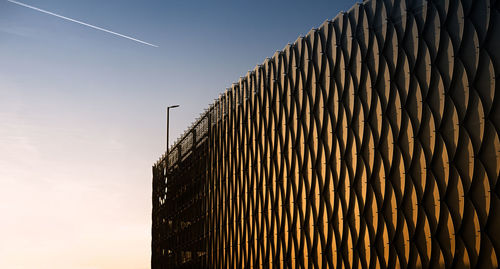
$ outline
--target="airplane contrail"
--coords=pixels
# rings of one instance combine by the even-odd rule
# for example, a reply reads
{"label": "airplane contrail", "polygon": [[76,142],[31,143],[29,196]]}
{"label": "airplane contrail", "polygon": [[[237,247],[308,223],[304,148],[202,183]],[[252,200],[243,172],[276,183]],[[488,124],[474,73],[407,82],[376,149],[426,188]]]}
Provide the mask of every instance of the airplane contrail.
{"label": "airplane contrail", "polygon": [[57,14],[48,11],[32,6],[16,1],[12,0],[6,0],[8,1],[15,4],[25,7],[51,15],[67,20],[73,22],[86,26],[99,30],[112,34],[131,40],[147,45],[158,48],[159,46],[128,36],[108,30],[100,27],[96,26],[83,22],[73,19]]}

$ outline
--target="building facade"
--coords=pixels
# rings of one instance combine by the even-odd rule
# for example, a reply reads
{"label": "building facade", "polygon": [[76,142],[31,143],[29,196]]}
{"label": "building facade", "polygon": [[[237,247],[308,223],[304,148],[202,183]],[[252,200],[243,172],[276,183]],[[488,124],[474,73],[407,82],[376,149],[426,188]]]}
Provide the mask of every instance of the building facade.
{"label": "building facade", "polygon": [[468,267],[497,268],[500,251],[500,90],[497,81],[500,71],[500,0],[371,0],[358,4],[277,52],[225,91],[177,142],[174,147],[153,166],[152,268],[303,268]]}

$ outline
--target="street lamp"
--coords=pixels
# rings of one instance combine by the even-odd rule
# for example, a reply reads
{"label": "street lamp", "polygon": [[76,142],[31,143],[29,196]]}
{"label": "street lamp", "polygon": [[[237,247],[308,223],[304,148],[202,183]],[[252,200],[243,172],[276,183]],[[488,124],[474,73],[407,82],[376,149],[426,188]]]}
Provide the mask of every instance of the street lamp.
{"label": "street lamp", "polygon": [[172,109],[175,108],[179,107],[179,105],[171,105],[173,106],[168,106],[167,109],[167,128],[166,145],[166,149],[167,157],[168,159],[169,147],[169,111],[172,107]]}

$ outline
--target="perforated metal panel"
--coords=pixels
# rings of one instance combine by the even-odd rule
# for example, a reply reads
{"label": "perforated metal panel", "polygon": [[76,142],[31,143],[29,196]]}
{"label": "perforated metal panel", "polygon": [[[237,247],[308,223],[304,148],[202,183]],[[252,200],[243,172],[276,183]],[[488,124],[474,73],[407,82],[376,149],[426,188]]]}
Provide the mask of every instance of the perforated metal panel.
{"label": "perforated metal panel", "polygon": [[[172,196],[158,187],[165,179],[165,159],[160,160],[154,167],[153,222],[153,268],[192,266],[220,268],[284,267],[305,268],[463,267],[496,268],[500,252],[500,188],[498,182],[500,171],[500,91],[497,83],[500,67],[500,3],[494,0],[406,1],[366,1],[327,22],[279,52],[242,78],[223,94],[209,109],[174,149],[187,156],[170,158],[168,178],[176,182],[191,182],[184,165],[193,157],[203,163],[197,173],[203,187],[194,191],[201,206],[198,218],[203,222],[203,231],[197,240],[183,243],[203,242],[203,249],[175,251],[168,243],[157,240],[165,232],[176,238],[180,232],[166,229],[161,220],[182,221],[181,210],[159,203],[159,198]],[[191,135],[191,148],[182,144]],[[181,230],[190,233],[187,225]]]}

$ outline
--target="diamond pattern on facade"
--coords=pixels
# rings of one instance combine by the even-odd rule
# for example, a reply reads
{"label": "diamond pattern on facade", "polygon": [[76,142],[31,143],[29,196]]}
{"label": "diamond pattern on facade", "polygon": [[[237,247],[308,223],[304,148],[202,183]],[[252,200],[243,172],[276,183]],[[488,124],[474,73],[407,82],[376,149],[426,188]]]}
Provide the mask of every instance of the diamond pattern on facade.
{"label": "diamond pattern on facade", "polygon": [[191,267],[228,268],[280,267],[307,268],[463,267],[497,268],[500,251],[500,140],[500,86],[496,83],[500,70],[500,2],[495,0],[371,0],[357,5],[287,46],[250,72],[222,94],[176,144],[166,159],[164,155],[153,167],[153,213],[152,268]]}

